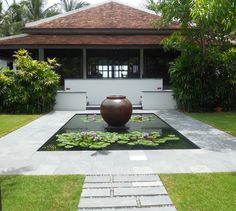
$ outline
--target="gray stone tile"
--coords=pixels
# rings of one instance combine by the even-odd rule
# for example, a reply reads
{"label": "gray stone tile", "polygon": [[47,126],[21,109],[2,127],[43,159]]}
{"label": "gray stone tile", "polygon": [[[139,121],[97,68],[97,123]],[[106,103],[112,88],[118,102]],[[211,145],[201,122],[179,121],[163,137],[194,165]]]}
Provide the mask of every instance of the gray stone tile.
{"label": "gray stone tile", "polygon": [[132,186],[135,187],[152,187],[163,186],[163,183],[161,181],[158,181],[154,182],[132,182]]}
{"label": "gray stone tile", "polygon": [[143,196],[141,197],[140,198],[141,206],[154,206],[167,205],[171,205],[173,204],[170,199],[169,196]]}
{"label": "gray stone tile", "polygon": [[154,195],[167,194],[167,193],[166,189],[162,186],[158,187],[146,187],[130,188],[115,188],[114,191],[114,196],[137,196]]}
{"label": "gray stone tile", "polygon": [[115,197],[111,198],[81,198],[79,205],[79,208],[110,208],[129,207],[133,207],[137,206],[137,203],[135,197]]}
{"label": "gray stone tile", "polygon": [[190,166],[190,170],[191,169],[193,173],[201,173],[212,172],[207,166],[199,165],[197,166]]}
{"label": "gray stone tile", "polygon": [[140,161],[147,160],[146,154],[142,151],[130,151],[129,154],[129,159],[132,161]]}
{"label": "gray stone tile", "polygon": [[25,172],[24,175],[32,175],[30,174],[37,175],[53,175],[57,167],[58,166],[52,165],[46,165],[48,164],[42,165],[41,163],[41,165],[33,167],[34,169],[31,171]]}
{"label": "gray stone tile", "polygon": [[130,187],[134,186],[133,183],[129,182],[122,183],[120,182],[117,182],[113,183],[85,183],[83,187],[84,188],[108,188],[123,187]]}
{"label": "gray stone tile", "polygon": [[110,189],[83,189],[81,196],[82,197],[110,197]]}
{"label": "gray stone tile", "polygon": [[142,166],[138,167],[133,167],[133,173],[136,174],[154,174],[155,173],[151,167],[145,166]]}
{"label": "gray stone tile", "polygon": [[125,182],[123,181],[132,182],[136,182],[151,181],[158,181],[160,180],[158,176],[156,175],[125,175],[127,176],[119,175],[115,175],[113,179],[116,182]]}
{"label": "gray stone tile", "polygon": [[101,182],[102,183],[106,182],[110,182],[111,180],[110,176],[86,176],[85,183],[97,183]]}
{"label": "gray stone tile", "polygon": [[157,207],[141,208],[118,208],[120,209],[113,208],[115,209],[111,208],[107,208],[95,209],[78,209],[78,211],[176,211],[175,207],[173,206],[160,206],[162,207]]}

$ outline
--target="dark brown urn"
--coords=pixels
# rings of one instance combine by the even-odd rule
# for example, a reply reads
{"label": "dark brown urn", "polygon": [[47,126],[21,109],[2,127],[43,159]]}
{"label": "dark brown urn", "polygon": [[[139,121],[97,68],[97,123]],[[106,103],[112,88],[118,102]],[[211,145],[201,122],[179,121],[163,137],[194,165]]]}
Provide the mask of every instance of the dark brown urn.
{"label": "dark brown urn", "polygon": [[129,120],[132,114],[132,105],[128,99],[127,100],[126,96],[118,95],[110,95],[112,96],[107,96],[107,97],[102,103],[100,109],[101,114],[103,118],[107,123],[109,126],[116,127],[121,127],[125,125]]}

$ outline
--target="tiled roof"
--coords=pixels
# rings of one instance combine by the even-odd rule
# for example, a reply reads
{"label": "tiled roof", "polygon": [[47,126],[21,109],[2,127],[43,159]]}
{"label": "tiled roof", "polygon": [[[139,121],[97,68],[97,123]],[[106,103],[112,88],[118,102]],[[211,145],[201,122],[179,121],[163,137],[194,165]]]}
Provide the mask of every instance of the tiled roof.
{"label": "tiled roof", "polygon": [[87,8],[83,8],[46,19],[30,23],[26,25],[26,28],[45,29],[67,28],[76,29],[154,29],[152,22],[155,20],[159,19],[159,16],[154,14],[154,13],[142,10],[114,1],[111,1],[106,3],[95,6],[93,5]]}
{"label": "tiled roof", "polygon": [[23,36],[13,37],[9,39],[0,39],[0,46],[9,45],[63,45],[158,45],[163,39],[167,37],[168,36],[162,35],[111,35],[57,35],[25,35]]}

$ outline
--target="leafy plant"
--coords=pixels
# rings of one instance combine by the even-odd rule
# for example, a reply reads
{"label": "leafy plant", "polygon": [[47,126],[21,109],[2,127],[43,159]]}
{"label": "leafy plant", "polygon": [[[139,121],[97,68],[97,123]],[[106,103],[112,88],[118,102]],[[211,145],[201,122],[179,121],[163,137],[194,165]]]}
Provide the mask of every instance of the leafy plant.
{"label": "leafy plant", "polygon": [[[147,114],[145,115],[132,115],[129,121],[132,122],[140,123],[142,122],[151,121],[155,120],[155,116],[151,115],[147,115]],[[103,117],[102,119],[101,115],[93,114],[94,115],[89,115],[83,116],[80,118],[82,122],[87,123],[92,122],[96,122],[98,123],[103,121]]]}
{"label": "leafy plant", "polygon": [[55,59],[49,60],[47,62],[34,60],[29,55],[28,51],[24,50],[19,50],[15,55],[15,60],[16,70],[0,69],[0,80],[1,92],[0,92],[2,101],[1,104],[1,111],[11,113],[38,113],[47,112],[53,109],[57,89],[59,82],[59,76],[53,71],[57,64]]}
{"label": "leafy plant", "polygon": [[68,149],[76,148],[85,149],[103,149],[113,144],[127,145],[131,146],[135,146],[139,145],[142,146],[155,147],[168,141],[176,141],[180,139],[174,135],[169,135],[162,137],[158,132],[142,133],[144,132],[135,131],[128,133],[123,133],[119,134],[114,132],[88,131],[90,132],[67,133],[57,135],[57,146],[62,147]]}
{"label": "leafy plant", "polygon": [[213,1],[198,0],[194,1],[190,0],[172,0],[160,1],[148,0],[148,8],[154,10],[157,14],[161,14],[161,19],[156,23],[156,27],[172,25],[178,23],[179,30],[166,39],[162,43],[166,50],[176,50],[182,52],[176,60],[172,62],[169,69],[174,95],[180,109],[190,111],[204,111],[213,110],[217,106],[222,106],[228,110],[236,107],[236,92],[235,79],[236,75],[235,71],[236,67],[235,61],[236,53],[235,48],[230,41],[235,40],[236,26],[236,4],[230,0],[211,0]]}
{"label": "leafy plant", "polygon": [[89,115],[87,114],[86,116],[82,116],[81,119],[81,121],[85,123],[94,122],[102,122],[103,120],[101,116],[100,115],[92,114],[94,115]]}
{"label": "leafy plant", "polygon": [[144,115],[146,116],[142,115],[132,115],[129,121],[132,122],[140,123],[138,122],[142,123],[141,122],[151,121],[155,120],[155,117],[152,115]]}

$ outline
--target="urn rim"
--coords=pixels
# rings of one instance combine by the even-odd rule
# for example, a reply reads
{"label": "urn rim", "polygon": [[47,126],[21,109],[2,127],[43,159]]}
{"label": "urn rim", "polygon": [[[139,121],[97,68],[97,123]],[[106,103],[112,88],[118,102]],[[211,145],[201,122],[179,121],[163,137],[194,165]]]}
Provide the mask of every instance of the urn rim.
{"label": "urn rim", "polygon": [[109,96],[105,97],[108,99],[124,99],[127,97],[123,95],[111,95]]}

